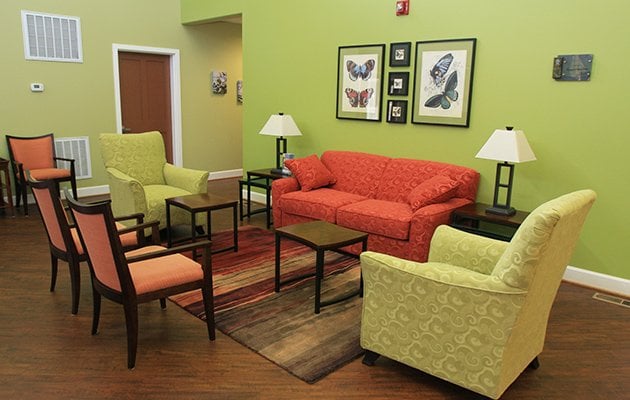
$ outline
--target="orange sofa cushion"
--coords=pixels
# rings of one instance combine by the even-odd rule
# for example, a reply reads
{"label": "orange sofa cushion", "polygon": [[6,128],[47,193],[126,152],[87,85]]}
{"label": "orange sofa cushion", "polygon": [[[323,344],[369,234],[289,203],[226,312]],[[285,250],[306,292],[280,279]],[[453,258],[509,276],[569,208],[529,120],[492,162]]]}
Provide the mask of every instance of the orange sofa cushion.
{"label": "orange sofa cushion", "polygon": [[396,239],[405,240],[409,239],[410,222],[413,216],[413,212],[408,204],[381,200],[367,199],[367,200],[347,205],[339,208],[337,212],[337,224],[349,228]]}
{"label": "orange sofa cushion", "polygon": [[285,164],[298,181],[302,191],[308,191],[327,186],[336,182],[335,178],[331,173],[324,165],[317,156],[314,154],[304,158],[286,160]]}
{"label": "orange sofa cushion", "polygon": [[279,200],[281,209],[286,213],[335,223],[336,217],[337,209],[348,204],[355,203],[366,199],[366,197],[354,194],[338,191],[328,188],[321,188],[317,190],[305,192],[301,191],[296,191],[284,194]]}

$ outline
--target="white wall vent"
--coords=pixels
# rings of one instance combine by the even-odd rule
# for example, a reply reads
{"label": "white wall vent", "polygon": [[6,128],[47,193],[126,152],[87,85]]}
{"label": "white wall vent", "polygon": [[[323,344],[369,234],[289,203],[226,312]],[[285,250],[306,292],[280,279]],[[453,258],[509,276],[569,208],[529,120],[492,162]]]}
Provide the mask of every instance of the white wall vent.
{"label": "white wall vent", "polygon": [[[75,160],[75,173],[77,179],[84,179],[92,177],[91,170],[91,162],[90,155],[89,138],[87,136],[83,137],[55,138],[55,152],[57,157],[67,158]],[[67,162],[58,161],[58,167],[63,168],[70,168]]]}
{"label": "white wall vent", "polygon": [[74,62],[83,63],[82,54],[82,48],[80,19],[75,17],[51,14],[46,14],[22,10],[22,25],[24,41],[24,46],[25,58],[31,60]]}

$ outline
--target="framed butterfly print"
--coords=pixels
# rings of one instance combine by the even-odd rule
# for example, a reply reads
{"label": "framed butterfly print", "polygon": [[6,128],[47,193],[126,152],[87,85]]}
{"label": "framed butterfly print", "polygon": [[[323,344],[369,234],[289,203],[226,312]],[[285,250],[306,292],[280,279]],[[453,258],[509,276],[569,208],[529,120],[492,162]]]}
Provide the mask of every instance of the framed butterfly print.
{"label": "framed butterfly print", "polygon": [[411,42],[403,42],[399,43],[391,43],[390,48],[390,58],[389,63],[390,67],[399,67],[410,66],[411,52]]}
{"label": "framed butterfly print", "polygon": [[338,55],[336,117],[340,119],[353,119],[371,121],[381,121],[381,113],[383,78],[385,44],[375,44],[373,45],[347,46],[338,47]]}
{"label": "framed butterfly print", "polygon": [[387,122],[392,123],[401,123],[403,124],[407,122],[407,100],[389,100],[387,106]]}
{"label": "framed butterfly print", "polygon": [[388,79],[388,94],[395,96],[404,96],[408,95],[409,72],[389,72]]}
{"label": "framed butterfly print", "polygon": [[445,125],[465,127],[469,127],[473,74],[476,42],[475,38],[416,42],[414,81],[414,90],[412,110],[412,123]]}

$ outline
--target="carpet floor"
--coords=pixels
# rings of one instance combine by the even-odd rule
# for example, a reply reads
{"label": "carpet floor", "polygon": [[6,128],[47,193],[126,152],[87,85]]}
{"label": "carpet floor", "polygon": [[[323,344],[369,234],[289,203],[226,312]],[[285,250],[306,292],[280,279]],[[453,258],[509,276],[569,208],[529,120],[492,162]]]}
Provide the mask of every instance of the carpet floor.
{"label": "carpet floor", "polygon": [[[345,301],[322,308],[321,314],[314,314],[314,277],[306,278],[284,285],[279,293],[274,293],[274,234],[261,228],[247,226],[239,228],[239,251],[220,253],[212,256],[215,304],[215,318],[217,329],[306,382],[313,383],[361,355],[363,351],[359,346],[361,299],[357,296]],[[361,272],[356,258],[328,251],[325,257],[325,278],[322,285],[322,300],[339,297],[357,290]],[[314,271],[315,261],[315,251],[290,240],[282,240],[281,271],[282,281]],[[171,297],[176,304],[201,319],[205,319],[200,291],[194,291]],[[213,247],[220,248],[230,245],[231,231],[213,235]]]}

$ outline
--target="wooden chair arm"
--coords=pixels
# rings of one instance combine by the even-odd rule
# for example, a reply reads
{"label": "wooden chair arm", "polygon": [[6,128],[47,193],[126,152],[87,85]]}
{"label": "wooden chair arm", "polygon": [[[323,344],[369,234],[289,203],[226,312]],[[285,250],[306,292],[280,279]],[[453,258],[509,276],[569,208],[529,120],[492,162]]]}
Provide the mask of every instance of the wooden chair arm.
{"label": "wooden chair arm", "polygon": [[150,259],[183,252],[203,248],[207,248],[208,254],[210,251],[212,241],[207,240],[197,242],[179,246],[140,255],[127,257],[127,262],[130,263],[137,262]]}

